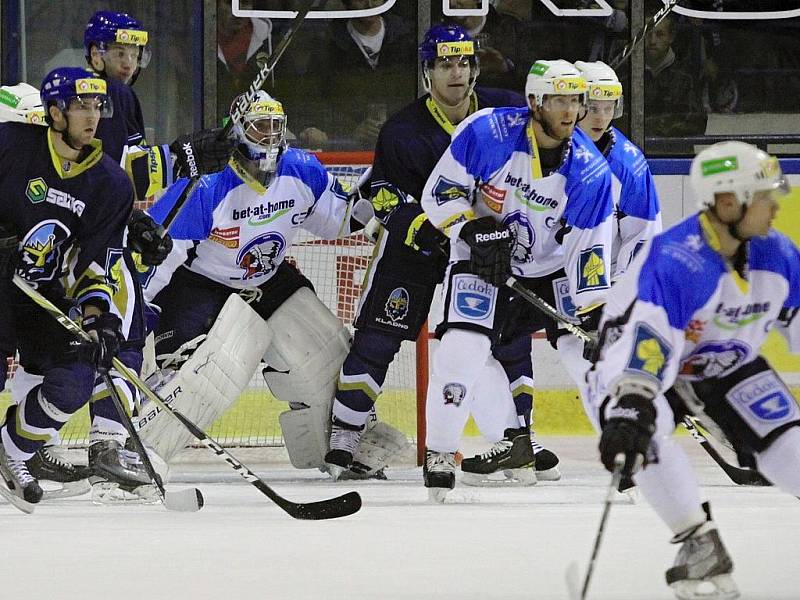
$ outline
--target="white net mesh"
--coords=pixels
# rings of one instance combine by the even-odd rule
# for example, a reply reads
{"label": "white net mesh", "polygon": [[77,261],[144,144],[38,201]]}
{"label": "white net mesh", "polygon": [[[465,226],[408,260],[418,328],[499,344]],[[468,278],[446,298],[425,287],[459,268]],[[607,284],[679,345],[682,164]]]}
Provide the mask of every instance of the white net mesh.
{"label": "white net mesh", "polygon": [[[365,270],[372,252],[373,244],[361,234],[334,241],[320,239],[301,230],[286,259],[294,262],[313,283],[319,297],[351,330]],[[268,391],[262,377],[260,367],[251,380],[249,387],[231,408],[207,432],[224,446],[275,446],[283,443],[278,420],[279,413],[288,409],[288,404],[275,399]],[[416,438],[416,349],[414,344],[404,343],[388,373],[383,392],[378,400],[378,409],[381,419],[397,427],[411,438]],[[85,406],[61,430],[62,443],[71,447],[81,447],[88,444],[89,410]],[[338,177],[346,187],[353,186],[369,165],[361,154],[359,164],[331,164],[322,157],[328,169]],[[8,393],[0,395],[1,408],[11,401]]]}

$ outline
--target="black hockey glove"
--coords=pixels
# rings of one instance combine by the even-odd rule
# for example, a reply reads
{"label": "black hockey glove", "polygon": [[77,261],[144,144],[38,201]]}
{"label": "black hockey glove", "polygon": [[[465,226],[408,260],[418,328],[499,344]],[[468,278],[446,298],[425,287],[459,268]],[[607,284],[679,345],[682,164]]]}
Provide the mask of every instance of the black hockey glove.
{"label": "black hockey glove", "polygon": [[603,311],[603,305],[600,305],[587,312],[579,314],[580,326],[586,333],[592,334],[593,342],[585,342],[583,350],[583,358],[590,361],[595,357],[595,351],[597,344],[597,335]]}
{"label": "black hockey glove", "polygon": [[423,212],[411,222],[406,233],[405,244],[427,255],[434,254],[437,258],[444,257],[449,257],[449,239],[445,233],[435,227]]}
{"label": "black hockey glove", "polygon": [[[622,472],[624,476],[630,476],[641,466],[647,465],[648,459],[648,449],[655,430],[656,411],[652,400],[639,394],[630,393],[624,395],[607,411],[599,446],[601,461],[607,470],[613,473],[616,455],[622,454],[626,458]],[[640,463],[638,456],[643,457]]]}
{"label": "black hockey glove", "polygon": [[143,263],[148,266],[160,266],[172,250],[173,242],[169,234],[165,232],[163,226],[157,223],[146,213],[138,209],[134,209],[128,224],[128,247],[141,255]]}
{"label": "black hockey glove", "polygon": [[18,262],[19,253],[18,248],[18,237],[9,224],[0,223],[0,281],[7,282],[11,280],[15,272]]}
{"label": "black hockey glove", "polygon": [[234,145],[233,140],[229,138],[220,138],[222,128],[203,130],[180,136],[169,147],[171,152],[175,155],[174,170],[175,178],[184,177],[194,177],[223,170],[230,159]]}
{"label": "black hockey glove", "polygon": [[497,222],[492,217],[489,216],[470,221],[463,226],[459,235],[470,247],[470,270],[483,280],[496,286],[503,285],[511,273],[511,259],[512,237],[511,231]]}
{"label": "black hockey glove", "polygon": [[98,371],[106,373],[112,368],[112,361],[119,353],[120,345],[124,338],[121,328],[123,323],[114,313],[104,312],[96,315],[90,315],[83,318],[83,328],[93,339],[95,343],[95,363]]}

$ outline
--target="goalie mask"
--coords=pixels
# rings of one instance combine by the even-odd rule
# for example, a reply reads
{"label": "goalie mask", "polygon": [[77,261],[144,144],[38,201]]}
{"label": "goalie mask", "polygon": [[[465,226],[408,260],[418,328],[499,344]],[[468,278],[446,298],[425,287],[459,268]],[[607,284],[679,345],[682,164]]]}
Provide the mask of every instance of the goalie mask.
{"label": "goalie mask", "polygon": [[[247,103],[246,94],[241,94],[234,99],[231,108],[231,117],[233,121],[233,133],[236,144],[232,158],[261,182],[267,181],[271,175],[275,173],[280,156],[286,145],[286,129],[287,121],[282,104],[263,91],[258,91],[252,102]],[[234,117],[237,107],[241,102],[246,108],[239,119]]]}
{"label": "goalie mask", "polygon": [[12,86],[0,86],[0,122],[17,122],[41,125],[45,125],[45,112],[42,106],[39,90],[25,82]]}

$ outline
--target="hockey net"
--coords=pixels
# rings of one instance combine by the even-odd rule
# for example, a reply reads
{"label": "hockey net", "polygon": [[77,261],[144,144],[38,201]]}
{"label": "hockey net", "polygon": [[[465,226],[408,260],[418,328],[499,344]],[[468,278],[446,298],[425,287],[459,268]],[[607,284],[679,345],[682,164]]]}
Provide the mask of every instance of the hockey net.
{"label": "hockey net", "polygon": [[[312,282],[319,297],[343,323],[351,329],[361,291],[361,283],[373,249],[372,243],[362,234],[331,241],[323,240],[301,230],[286,258],[296,264]],[[424,395],[427,382],[427,336],[424,332],[416,344],[404,343],[389,370],[383,392],[378,399],[377,408],[380,418],[404,432],[411,440],[417,440],[417,430],[424,431],[424,407]],[[260,367],[254,375],[248,388],[230,409],[207,432],[224,446],[239,447],[279,446],[284,444],[277,416],[288,408],[288,404],[277,400],[270,394],[262,377]],[[333,174],[337,176],[345,187],[352,187],[371,164],[372,152],[343,152],[339,153],[318,153],[319,158]],[[88,444],[88,410],[85,406],[61,430],[62,444],[72,448],[83,447]],[[0,399],[10,402],[7,394]]]}

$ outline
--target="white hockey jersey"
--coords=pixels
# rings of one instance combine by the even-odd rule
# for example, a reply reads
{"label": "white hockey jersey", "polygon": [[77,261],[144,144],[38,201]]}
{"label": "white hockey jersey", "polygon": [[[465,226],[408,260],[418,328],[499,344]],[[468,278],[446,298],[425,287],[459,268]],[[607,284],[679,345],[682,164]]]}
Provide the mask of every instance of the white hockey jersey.
{"label": "white hockey jersey", "polygon": [[610,132],[611,139],[610,146],[604,153],[612,172],[612,195],[615,213],[615,228],[612,252],[612,281],[616,281],[624,273],[634,256],[646,241],[662,231],[662,223],[659,202],[652,175],[645,157],[639,148],[631,142],[615,127],[611,127]]}
{"label": "white hockey jersey", "polygon": [[786,337],[793,352],[800,352],[800,250],[785,236],[775,231],[750,241],[746,280],[730,268],[718,251],[718,238],[705,216],[694,215],[656,237],[644,247],[627,272],[608,295],[604,311],[604,322],[611,322],[599,359],[589,376],[593,399],[598,404],[624,380],[635,380],[658,393],[669,389],[678,377],[692,381],[725,376],[756,358],[769,331],[775,328]]}
{"label": "white hockey jersey", "polygon": [[[302,228],[327,240],[350,234],[348,196],[336,178],[328,172],[315,156],[289,147],[281,156],[274,179],[266,190],[252,181],[247,182],[230,165],[220,172],[203,177],[168,230],[174,241],[174,248],[167,260],[145,278],[145,296],[149,301],[166,285],[175,269],[182,264],[191,271],[228,287],[242,289],[258,287],[271,278],[291,245],[297,229]],[[174,184],[148,212],[158,222],[162,222],[189,181],[184,179]]]}
{"label": "white hockey jersey", "polygon": [[489,108],[477,112],[462,123],[454,133],[452,142],[435,167],[423,190],[422,205],[433,224],[447,233],[451,239],[451,261],[468,260],[470,251],[466,243],[459,238],[460,229],[466,221],[490,215],[511,229],[514,239],[511,264],[514,275],[539,278],[565,267],[572,303],[580,309],[600,302],[610,286],[613,231],[613,206],[611,194],[611,172],[607,162],[591,140],[580,129],[576,128],[559,167],[553,172],[543,176],[527,108]]}

